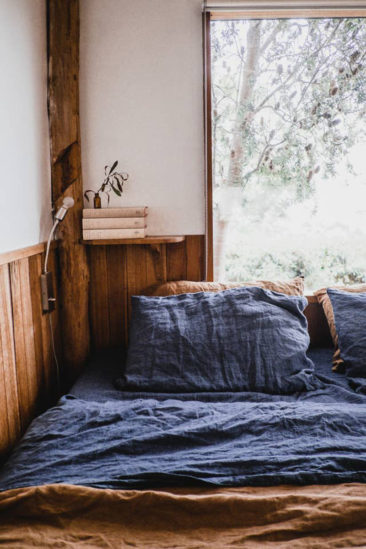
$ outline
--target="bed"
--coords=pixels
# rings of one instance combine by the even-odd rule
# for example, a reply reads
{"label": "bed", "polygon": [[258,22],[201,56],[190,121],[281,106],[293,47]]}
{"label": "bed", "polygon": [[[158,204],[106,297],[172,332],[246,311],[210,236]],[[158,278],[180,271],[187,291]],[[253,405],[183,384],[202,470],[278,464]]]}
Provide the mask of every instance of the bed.
{"label": "bed", "polygon": [[315,386],[310,390],[281,395],[255,391],[229,391],[161,392],[126,390],[117,381],[121,371],[122,352],[118,350],[95,357],[83,375],[59,403],[34,421],[0,474],[0,542],[8,547],[51,546],[79,547],[267,547],[343,547],[366,546],[366,395],[354,390],[345,375],[331,370],[333,349],[310,349],[309,356],[314,363]]}

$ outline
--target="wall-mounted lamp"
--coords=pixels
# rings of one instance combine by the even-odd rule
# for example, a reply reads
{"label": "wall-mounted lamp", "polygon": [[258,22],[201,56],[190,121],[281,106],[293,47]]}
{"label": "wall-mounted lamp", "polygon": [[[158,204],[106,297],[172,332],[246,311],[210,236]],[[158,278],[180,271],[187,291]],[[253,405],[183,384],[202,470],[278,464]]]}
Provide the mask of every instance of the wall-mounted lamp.
{"label": "wall-mounted lamp", "polygon": [[43,270],[41,277],[41,286],[42,308],[44,313],[53,311],[55,308],[55,301],[56,301],[54,293],[52,275],[51,271],[47,271],[48,260],[51,241],[58,224],[63,221],[69,209],[73,207],[74,203],[74,199],[70,197],[64,197],[63,203],[54,216],[54,223],[49,235],[47,243],[45,259]]}

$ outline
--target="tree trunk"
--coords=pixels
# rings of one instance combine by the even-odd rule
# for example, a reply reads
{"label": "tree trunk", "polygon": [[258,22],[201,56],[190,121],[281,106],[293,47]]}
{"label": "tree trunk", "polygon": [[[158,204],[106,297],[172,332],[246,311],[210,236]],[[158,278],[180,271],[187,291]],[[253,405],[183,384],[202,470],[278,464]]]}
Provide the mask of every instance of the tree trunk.
{"label": "tree trunk", "polygon": [[[228,170],[228,176],[225,185],[228,189],[228,196],[230,197],[230,188],[242,188],[242,177],[245,152],[242,145],[242,134],[246,131],[251,120],[251,113],[244,110],[252,97],[256,78],[256,73],[257,65],[260,53],[261,23],[259,20],[251,23],[247,36],[246,51],[246,60],[242,67],[242,71],[240,81],[239,98],[235,122],[233,128],[232,143],[230,153],[230,160]],[[215,222],[215,279],[221,280],[224,276],[224,264],[226,241],[231,215],[231,209],[227,201],[224,208],[220,207],[220,202]]]}

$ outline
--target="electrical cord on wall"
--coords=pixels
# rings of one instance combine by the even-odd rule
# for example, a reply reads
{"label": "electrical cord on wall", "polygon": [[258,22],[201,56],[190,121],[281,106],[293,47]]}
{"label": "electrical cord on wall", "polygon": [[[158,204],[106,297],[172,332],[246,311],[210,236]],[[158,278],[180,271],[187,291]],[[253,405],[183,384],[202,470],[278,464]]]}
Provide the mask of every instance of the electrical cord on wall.
{"label": "electrical cord on wall", "polygon": [[52,315],[48,314],[50,330],[51,342],[51,346],[55,363],[56,369],[56,376],[57,388],[58,396],[60,393],[60,368],[59,364],[55,347],[54,334],[52,320]]}
{"label": "electrical cord on wall", "polygon": [[43,271],[44,274],[47,273],[48,257],[49,257],[50,245],[54,234],[57,227],[59,223],[59,221],[60,220],[56,219],[50,232],[49,237],[47,243],[45,259]]}
{"label": "electrical cord on wall", "polygon": [[51,344],[56,370],[56,379],[58,396],[60,393],[61,388],[60,383],[60,367],[56,351],[53,326],[51,314],[54,307],[55,298],[52,290],[50,293],[48,282],[52,288],[52,273],[47,270],[51,242],[57,227],[64,219],[69,209],[73,207],[74,203],[74,199],[71,197],[65,197],[61,206],[56,213],[54,218],[54,222],[48,238],[45,257],[44,265],[41,277],[42,295],[42,300],[43,312],[48,313],[49,321]]}

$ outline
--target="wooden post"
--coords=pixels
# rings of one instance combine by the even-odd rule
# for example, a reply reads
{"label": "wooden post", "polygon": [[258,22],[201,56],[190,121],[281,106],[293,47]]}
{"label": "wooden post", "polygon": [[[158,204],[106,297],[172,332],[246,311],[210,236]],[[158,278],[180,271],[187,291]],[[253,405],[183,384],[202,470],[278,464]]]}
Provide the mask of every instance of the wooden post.
{"label": "wooden post", "polygon": [[59,249],[60,281],[61,323],[66,381],[71,382],[81,370],[88,356],[90,339],[88,307],[89,272],[85,247],[81,243],[81,220],[83,204],[83,190],[81,166],[79,109],[79,0],[47,0],[48,105],[50,136],[51,169],[52,187],[52,199],[54,207],[59,207],[65,195],[73,197],[75,204],[60,226],[59,235],[61,239]]}

